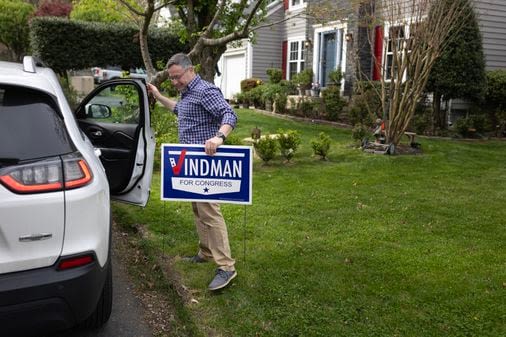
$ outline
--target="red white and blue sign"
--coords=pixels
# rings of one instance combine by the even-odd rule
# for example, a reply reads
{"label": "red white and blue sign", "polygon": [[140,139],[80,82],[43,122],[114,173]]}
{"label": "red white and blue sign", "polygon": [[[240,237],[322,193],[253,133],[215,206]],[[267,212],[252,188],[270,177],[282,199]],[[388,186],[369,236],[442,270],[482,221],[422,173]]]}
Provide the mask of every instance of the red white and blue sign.
{"label": "red white and blue sign", "polygon": [[203,145],[168,144],[163,144],[161,148],[161,167],[162,171],[161,194],[161,200],[204,202],[211,202],[245,204],[252,204],[252,148],[245,146],[220,146],[214,156],[205,155],[205,149]]}

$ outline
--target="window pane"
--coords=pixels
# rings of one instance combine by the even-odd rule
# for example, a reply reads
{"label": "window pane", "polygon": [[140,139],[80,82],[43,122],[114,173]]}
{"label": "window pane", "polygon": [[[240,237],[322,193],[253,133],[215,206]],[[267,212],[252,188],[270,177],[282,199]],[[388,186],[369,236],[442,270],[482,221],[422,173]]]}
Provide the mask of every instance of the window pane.
{"label": "window pane", "polygon": [[298,60],[298,46],[299,42],[297,41],[295,42],[291,42],[290,45],[290,60]]}
{"label": "window pane", "polygon": [[295,74],[297,74],[297,62],[290,62],[289,65],[289,79],[292,79]]}
{"label": "window pane", "polygon": [[43,92],[22,87],[10,86],[0,86],[0,95],[2,99],[0,103],[0,145],[0,158],[15,158],[23,160],[61,155],[75,150],[57,105],[52,97]]}
{"label": "window pane", "polygon": [[110,116],[106,118],[99,116],[96,118],[100,118],[101,122],[131,124],[138,124],[140,117],[140,103],[139,94],[136,87],[130,84],[121,84],[113,86],[106,87],[88,103],[94,106],[101,107],[105,110],[110,110]]}

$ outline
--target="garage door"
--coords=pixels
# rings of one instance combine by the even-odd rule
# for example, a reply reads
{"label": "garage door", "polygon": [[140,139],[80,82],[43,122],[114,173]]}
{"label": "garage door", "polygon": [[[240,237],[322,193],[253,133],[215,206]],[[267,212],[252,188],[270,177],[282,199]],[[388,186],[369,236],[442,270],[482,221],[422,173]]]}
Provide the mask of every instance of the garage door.
{"label": "garage door", "polygon": [[224,56],[223,58],[222,87],[222,91],[226,99],[232,99],[235,94],[240,92],[240,82],[246,78],[246,61],[245,52],[240,54]]}

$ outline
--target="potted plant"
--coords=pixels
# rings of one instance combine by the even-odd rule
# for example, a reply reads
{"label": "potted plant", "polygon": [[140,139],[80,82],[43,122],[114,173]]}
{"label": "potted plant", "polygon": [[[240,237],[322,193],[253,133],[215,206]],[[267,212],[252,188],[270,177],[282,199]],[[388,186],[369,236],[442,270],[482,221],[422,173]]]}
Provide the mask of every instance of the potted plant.
{"label": "potted plant", "polygon": [[318,97],[320,93],[320,83],[318,82],[313,82],[311,86],[311,95],[315,97]]}

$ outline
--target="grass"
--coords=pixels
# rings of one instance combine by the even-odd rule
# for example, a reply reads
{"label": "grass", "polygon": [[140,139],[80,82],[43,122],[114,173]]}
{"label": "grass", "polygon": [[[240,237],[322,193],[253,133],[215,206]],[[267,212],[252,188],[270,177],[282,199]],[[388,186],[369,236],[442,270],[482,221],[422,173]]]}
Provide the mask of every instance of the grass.
{"label": "grass", "polygon": [[[268,166],[256,160],[254,167],[252,206],[223,205],[222,209],[229,228],[230,243],[237,262],[238,276],[230,287],[216,295],[205,290],[215,268],[212,264],[192,265],[176,259],[175,267],[198,302],[187,306],[203,334],[219,336],[506,336],[506,230],[506,141],[463,141],[420,139],[424,154],[419,156],[386,156],[365,154],[351,145],[351,131],[328,126],[296,122],[239,109],[239,123],[236,134],[248,138],[251,129],[257,125],[264,133],[275,133],[278,128],[298,130],[302,136],[302,145],[290,164],[284,164],[279,156]],[[116,220],[126,226],[137,223],[145,223],[154,235],[153,244],[173,257],[196,253],[197,241],[189,203],[161,202],[159,198],[159,174],[155,172],[151,202],[141,211],[131,206],[115,205],[114,210]],[[327,162],[312,156],[310,140],[323,130],[334,140]]]}

